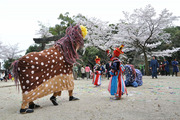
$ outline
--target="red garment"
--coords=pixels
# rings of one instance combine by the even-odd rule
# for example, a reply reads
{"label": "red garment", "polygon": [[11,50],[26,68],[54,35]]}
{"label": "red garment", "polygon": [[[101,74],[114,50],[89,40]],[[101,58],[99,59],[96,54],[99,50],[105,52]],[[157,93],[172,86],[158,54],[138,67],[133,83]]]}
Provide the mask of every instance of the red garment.
{"label": "red garment", "polygon": [[9,79],[12,79],[12,75],[10,73],[9,75]]}
{"label": "red garment", "polygon": [[99,81],[100,82],[99,80],[101,79],[100,76],[101,75],[100,71],[96,71],[96,79],[95,77],[94,85],[99,86],[100,85]]}
{"label": "red garment", "polygon": [[[124,94],[122,91],[122,87],[123,87],[124,87],[126,95],[127,95],[127,91],[123,78],[121,79],[122,74],[123,72],[120,66],[120,71],[118,77],[118,84],[117,93],[118,97],[122,98],[121,97],[123,93]],[[123,82],[123,86],[122,86],[122,82]]]}

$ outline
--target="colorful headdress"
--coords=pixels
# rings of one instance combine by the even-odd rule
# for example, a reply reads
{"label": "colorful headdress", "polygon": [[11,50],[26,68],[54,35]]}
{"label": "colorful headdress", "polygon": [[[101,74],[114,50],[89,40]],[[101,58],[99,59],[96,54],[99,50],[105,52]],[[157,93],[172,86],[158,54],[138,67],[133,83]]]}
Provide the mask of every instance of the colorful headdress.
{"label": "colorful headdress", "polygon": [[83,38],[85,38],[85,37],[87,34],[88,33],[86,27],[82,25],[80,25],[80,30],[81,28]]}
{"label": "colorful headdress", "polygon": [[100,62],[100,59],[97,55],[95,61],[96,63]]}
{"label": "colorful headdress", "polygon": [[123,52],[122,51],[123,46],[124,47],[123,43],[120,47],[116,48],[115,49],[113,52],[116,57],[120,56],[118,55],[125,53]]}

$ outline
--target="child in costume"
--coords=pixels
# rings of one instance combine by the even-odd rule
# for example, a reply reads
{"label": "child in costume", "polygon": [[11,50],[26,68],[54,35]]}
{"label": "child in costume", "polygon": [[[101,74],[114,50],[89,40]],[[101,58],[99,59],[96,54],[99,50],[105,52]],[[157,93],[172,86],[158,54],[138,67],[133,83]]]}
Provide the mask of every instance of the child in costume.
{"label": "child in costume", "polygon": [[66,29],[66,35],[62,38],[56,42],[56,44],[52,47],[48,49],[44,50],[40,52],[32,52],[22,57],[18,60],[13,63],[13,71],[15,79],[16,85],[17,85],[19,81],[21,86],[22,92],[22,103],[20,111],[20,113],[32,113],[34,108],[40,107],[39,105],[35,105],[33,101],[37,99],[48,95],[53,93],[53,96],[50,98],[51,102],[55,105],[59,105],[56,101],[56,96],[60,96],[61,95],[61,91],[66,90],[68,90],[69,94],[69,101],[78,100],[78,98],[73,97],[74,82],[72,69],[73,65],[79,57],[78,58],[77,50],[82,47],[83,47],[84,44],[83,37],[84,39],[87,33],[87,29],[83,26],[81,25],[77,25],[75,26],[71,26]]}
{"label": "child in costume", "polygon": [[119,55],[123,53],[122,50],[122,49],[124,46],[125,45],[121,45],[118,49],[117,47],[113,52],[113,55],[110,54],[108,49],[107,51],[106,51],[108,55],[109,56],[111,61],[112,61],[111,68],[110,72],[111,76],[108,88],[108,92],[109,91],[111,95],[116,96],[112,99],[119,100],[120,100],[121,96],[125,93],[127,94],[127,90],[125,85],[123,75],[124,69],[123,65],[122,65],[120,60],[118,59]]}
{"label": "child in costume", "polygon": [[94,75],[93,76],[93,82],[92,83],[96,86],[100,86],[101,84],[101,79],[102,69],[100,65],[100,57],[99,59],[97,55],[95,60],[96,64],[93,68]]}

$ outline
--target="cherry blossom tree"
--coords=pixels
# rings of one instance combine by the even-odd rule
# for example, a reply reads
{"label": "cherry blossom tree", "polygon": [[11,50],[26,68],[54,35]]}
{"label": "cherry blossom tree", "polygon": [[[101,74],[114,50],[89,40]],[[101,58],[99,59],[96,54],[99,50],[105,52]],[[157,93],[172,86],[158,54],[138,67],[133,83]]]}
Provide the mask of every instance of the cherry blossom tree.
{"label": "cherry blossom tree", "polygon": [[120,23],[114,24],[110,24],[107,22],[102,21],[96,18],[91,17],[91,18],[86,17],[80,14],[76,16],[75,15],[73,19],[77,25],[77,23],[78,23],[86,26],[88,30],[88,35],[86,36],[85,43],[84,52],[87,47],[94,46],[99,49],[104,51],[107,49],[114,49],[114,47],[117,47],[123,44],[125,45],[124,52],[132,52],[130,51],[136,52],[136,55],[142,55],[144,58],[146,69],[147,75],[148,73],[148,57],[155,55],[156,56],[169,56],[174,52],[178,51],[180,48],[174,48],[170,50],[166,49],[163,50],[165,51],[158,51],[158,47],[163,43],[167,43],[171,42],[169,39],[171,34],[165,33],[164,29],[171,26],[173,21],[178,19],[179,17],[175,16],[167,10],[166,9],[162,10],[160,14],[157,15],[155,10],[151,5],[147,5],[144,9],[140,8],[141,9],[135,9],[133,13],[131,15],[127,12],[123,12],[124,14],[124,19],[120,19]]}
{"label": "cherry blossom tree", "polygon": [[[19,53],[23,52],[23,50],[19,50],[18,45],[19,44],[13,44],[15,45],[3,46],[1,50],[0,48],[1,54],[1,59],[5,60],[10,59],[15,59],[20,57]],[[1,45],[0,47],[1,49]]]}
{"label": "cherry blossom tree", "polygon": [[2,58],[2,55],[4,47],[1,41],[0,42],[0,51],[1,55],[0,53],[0,58]]}
{"label": "cherry blossom tree", "polygon": [[8,68],[12,65],[11,64],[13,61],[21,56],[20,53],[24,51],[23,50],[19,50],[18,45],[19,44],[9,45],[3,45],[3,44],[0,40],[0,54],[1,52],[0,57],[1,61],[4,61],[4,66],[7,66],[3,68],[10,69]]}
{"label": "cherry blossom tree", "polygon": [[41,27],[39,31],[36,33],[38,34],[42,37],[40,38],[45,38],[53,36],[52,35],[49,31],[49,27],[46,27],[50,25],[45,26],[42,22],[38,21],[40,27]]}
{"label": "cherry blossom tree", "polygon": [[93,17],[89,18],[84,16],[80,14],[78,15],[74,18],[75,22],[75,23],[79,24],[78,23],[83,25],[87,27],[88,31],[88,33],[86,37],[85,44],[85,45],[84,49],[88,48],[86,47],[94,46],[101,50],[106,51],[104,50],[108,49],[114,44],[109,44],[109,40],[110,42],[113,36],[112,32],[114,28],[112,27],[114,26],[109,25],[108,22],[105,22],[99,19]]}
{"label": "cherry blossom tree", "polygon": [[[175,48],[172,50],[157,51],[157,49],[156,49],[162,42],[166,42],[166,43],[170,42],[169,40],[170,34],[164,32],[163,29],[168,27],[171,26],[173,21],[179,19],[167,10],[165,8],[157,17],[155,10],[151,5],[147,5],[144,9],[140,8],[141,9],[135,9],[133,13],[131,15],[127,12],[123,12],[124,14],[124,19],[120,19],[120,23],[118,25],[118,33],[114,35],[113,41],[117,41],[114,43],[121,43],[125,44],[127,52],[128,51],[135,51],[135,50],[141,53],[144,57],[145,65],[145,69],[148,75],[148,55],[153,56],[153,55],[158,56],[168,56],[172,53],[178,50],[179,50],[179,48]],[[110,40],[109,43],[111,42]]]}

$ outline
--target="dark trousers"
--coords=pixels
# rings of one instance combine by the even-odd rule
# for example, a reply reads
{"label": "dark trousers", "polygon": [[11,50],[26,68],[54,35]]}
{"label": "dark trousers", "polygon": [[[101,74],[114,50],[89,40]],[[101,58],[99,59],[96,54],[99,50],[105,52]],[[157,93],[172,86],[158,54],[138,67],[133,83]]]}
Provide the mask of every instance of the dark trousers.
{"label": "dark trousers", "polygon": [[152,72],[152,78],[156,77],[157,79],[157,72],[153,71]]}
{"label": "dark trousers", "polygon": [[110,74],[109,70],[108,72],[107,70],[106,76],[109,80],[110,76],[111,78]]}
{"label": "dark trousers", "polygon": [[84,79],[85,75],[85,73],[82,73],[82,79]]}
{"label": "dark trousers", "polygon": [[166,76],[169,75],[170,77],[170,72],[165,71]]}
{"label": "dark trousers", "polygon": [[177,76],[177,72],[174,72],[172,74],[173,77],[174,73],[175,73],[176,77]]}

